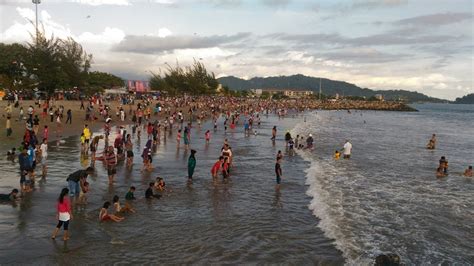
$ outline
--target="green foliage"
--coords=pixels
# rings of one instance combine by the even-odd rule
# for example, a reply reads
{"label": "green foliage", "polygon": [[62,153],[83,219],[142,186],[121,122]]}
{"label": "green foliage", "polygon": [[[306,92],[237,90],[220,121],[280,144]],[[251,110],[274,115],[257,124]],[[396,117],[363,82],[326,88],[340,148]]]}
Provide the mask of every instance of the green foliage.
{"label": "green foliage", "polygon": [[87,73],[83,92],[87,95],[91,95],[98,92],[103,92],[105,89],[113,87],[121,87],[125,85],[123,80],[119,77],[105,72],[94,71]]}
{"label": "green foliage", "polygon": [[24,84],[29,80],[26,76],[27,71],[25,63],[27,62],[27,48],[22,45],[17,43],[11,44],[6,44],[0,43],[0,88],[15,89]]}
{"label": "green foliage", "polygon": [[453,103],[460,104],[474,104],[474,93],[470,94],[468,94],[464,96],[461,98],[456,98],[455,102]]}
{"label": "green foliage", "polygon": [[14,89],[31,90],[35,88],[48,93],[52,93],[58,89],[84,88],[87,92],[100,91],[108,87],[124,85],[123,80],[113,75],[99,72],[93,72],[89,73],[92,61],[92,55],[86,53],[81,45],[71,38],[63,39],[56,38],[52,36],[49,38],[45,36],[44,32],[40,31],[36,34],[31,34],[32,38],[31,42],[24,45],[16,43],[12,44],[6,44],[0,43],[0,80],[0,86],[9,89]]}
{"label": "green foliage", "polygon": [[163,76],[161,72],[158,74],[152,73],[150,80],[150,88],[153,90],[157,90],[168,93],[170,95],[184,94],[184,93],[192,95],[211,94],[215,94],[219,84],[213,73],[209,73],[205,67],[204,64],[195,60],[192,66],[182,67],[177,64],[175,67],[168,66]]}
{"label": "green foliage", "polygon": [[271,96],[269,92],[262,92],[261,96],[259,97],[262,99],[269,99]]}
{"label": "green foliage", "polygon": [[277,100],[284,99],[288,99],[289,97],[285,95],[281,92],[277,93],[272,95],[272,99]]}

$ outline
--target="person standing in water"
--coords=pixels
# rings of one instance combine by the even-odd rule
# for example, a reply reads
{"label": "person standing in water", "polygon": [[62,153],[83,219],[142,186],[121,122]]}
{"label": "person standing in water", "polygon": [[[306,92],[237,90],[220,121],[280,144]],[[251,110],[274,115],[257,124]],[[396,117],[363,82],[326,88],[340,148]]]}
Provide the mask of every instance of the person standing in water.
{"label": "person standing in water", "polygon": [[210,134],[210,130],[208,130],[205,132],[205,136],[206,144],[209,144],[211,135]]}
{"label": "person standing in water", "polygon": [[196,164],[196,157],[195,159],[196,150],[191,150],[191,154],[188,159],[188,181],[191,182],[192,182],[194,171]]}
{"label": "person standing in water", "polygon": [[72,218],[71,205],[68,197],[66,197],[69,192],[69,188],[63,188],[58,199],[57,209],[57,213],[56,217],[58,221],[58,223],[55,229],[54,229],[51,239],[55,239],[57,234],[62,226],[63,226],[64,230],[64,234],[63,239],[65,241],[69,239],[68,231],[69,223],[69,222]]}
{"label": "person standing in water", "polygon": [[466,177],[473,177],[473,167],[471,166],[469,166],[465,171],[463,175]]}
{"label": "person standing in water", "polygon": [[277,129],[275,125],[272,129],[272,135],[271,140],[274,141],[275,141],[277,132]]}
{"label": "person standing in water", "polygon": [[131,139],[131,135],[129,134],[127,134],[126,139],[125,146],[127,157],[126,166],[130,168],[132,166],[134,154],[133,151],[133,144]]}
{"label": "person standing in water", "polygon": [[109,181],[109,185],[112,185],[114,181],[114,177],[116,174],[117,157],[114,151],[114,147],[113,146],[109,146],[107,150],[107,152],[104,158],[104,163],[106,164],[108,177]]}
{"label": "person standing in water", "polygon": [[279,190],[280,188],[281,181],[282,175],[282,171],[280,163],[281,163],[281,158],[278,158],[275,165],[276,182],[276,190]]}
{"label": "person standing in water", "polygon": [[427,145],[427,149],[435,150],[433,149],[435,149],[437,140],[436,139],[436,134],[433,134]]}
{"label": "person standing in water", "polygon": [[346,140],[346,142],[343,147],[343,158],[346,159],[350,159],[351,155],[352,147],[352,145],[349,140]]}
{"label": "person standing in water", "polygon": [[214,180],[217,179],[218,175],[218,173],[224,161],[224,157],[222,156],[220,156],[218,160],[218,161],[215,162],[211,170],[211,174]]}
{"label": "person standing in water", "polygon": [[42,176],[43,178],[46,177],[47,171],[47,163],[48,151],[48,147],[47,140],[45,139],[43,139],[43,141],[41,145],[40,146],[41,161],[42,171]]}
{"label": "person standing in water", "polygon": [[289,145],[289,141],[292,139],[291,134],[288,130],[285,135],[285,141],[287,146]]}
{"label": "person standing in water", "polygon": [[443,171],[444,175],[447,175],[448,173],[448,162],[445,156],[442,156],[440,160],[439,161],[439,168],[437,169],[441,169]]}
{"label": "person standing in water", "polygon": [[310,149],[314,148],[313,147],[313,144],[314,140],[312,136],[312,134],[309,134],[308,138],[306,139],[307,147],[305,148]]}

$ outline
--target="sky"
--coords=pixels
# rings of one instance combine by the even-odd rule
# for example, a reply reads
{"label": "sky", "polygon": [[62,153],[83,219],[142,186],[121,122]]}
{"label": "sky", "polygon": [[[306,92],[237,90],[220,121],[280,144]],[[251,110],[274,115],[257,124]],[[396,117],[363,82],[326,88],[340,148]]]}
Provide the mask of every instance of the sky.
{"label": "sky", "polygon": [[[218,77],[231,75],[247,79],[257,76],[262,77],[298,74],[346,81],[369,89],[401,89],[420,92],[430,96],[453,100],[458,97],[474,92],[473,80],[474,42],[473,0],[228,0],[41,0],[38,9],[40,25],[47,34],[62,38],[71,37],[83,45],[87,52],[93,54],[93,70],[110,72],[126,79],[148,79],[151,73],[162,73],[168,65],[187,66],[197,59]],[[35,6],[31,0],[0,0],[0,41],[6,43],[30,41],[30,33],[34,32]]]}

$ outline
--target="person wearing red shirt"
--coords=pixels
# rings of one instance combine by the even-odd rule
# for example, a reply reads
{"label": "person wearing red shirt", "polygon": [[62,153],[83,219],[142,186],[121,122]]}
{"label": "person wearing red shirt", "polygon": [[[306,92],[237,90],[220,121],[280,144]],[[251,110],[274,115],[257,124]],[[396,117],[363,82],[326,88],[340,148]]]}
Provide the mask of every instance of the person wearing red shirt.
{"label": "person wearing red shirt", "polygon": [[68,188],[63,188],[60,195],[58,199],[57,209],[57,213],[56,218],[58,219],[58,223],[53,233],[51,238],[54,239],[62,226],[64,226],[64,235],[63,237],[64,241],[69,240],[68,231],[69,222],[72,218],[71,205],[69,199],[66,195],[70,192]]}
{"label": "person wearing red shirt", "polygon": [[224,157],[222,156],[220,156],[218,161],[214,164],[211,170],[212,177],[215,179],[216,179],[218,175],[218,171],[220,170],[221,166],[222,165],[224,161]]}

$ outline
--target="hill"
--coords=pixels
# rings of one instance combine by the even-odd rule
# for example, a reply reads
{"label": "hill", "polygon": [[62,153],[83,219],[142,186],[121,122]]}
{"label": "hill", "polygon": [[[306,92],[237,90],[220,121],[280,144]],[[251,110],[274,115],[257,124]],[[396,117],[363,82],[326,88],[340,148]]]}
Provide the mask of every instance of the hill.
{"label": "hill", "polygon": [[[306,76],[300,74],[296,75],[261,78],[262,77],[255,77],[249,80],[242,79],[232,76],[218,78],[218,80],[222,85],[227,86],[231,89],[236,90],[246,90],[262,88],[276,88],[283,89],[288,88],[306,90],[311,90],[318,94],[319,88],[320,78]],[[369,98],[377,94],[382,94],[386,100],[396,100],[401,99],[410,102],[446,102],[446,100],[435,98],[416,92],[401,90],[373,90],[365,88],[361,88],[353,84],[342,81],[339,81],[322,78],[321,79],[322,94],[333,96],[337,94],[347,96],[357,96]]]}
{"label": "hill", "polygon": [[458,98],[453,102],[456,104],[474,104],[474,93],[470,94],[468,94],[462,97]]}

